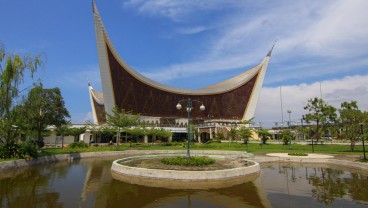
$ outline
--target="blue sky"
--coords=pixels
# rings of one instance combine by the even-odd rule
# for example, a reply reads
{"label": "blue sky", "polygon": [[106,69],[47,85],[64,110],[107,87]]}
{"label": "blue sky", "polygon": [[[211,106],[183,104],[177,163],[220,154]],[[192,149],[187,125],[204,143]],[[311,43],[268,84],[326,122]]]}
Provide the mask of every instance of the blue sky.
{"label": "blue sky", "polygon": [[[295,121],[301,118],[306,100],[321,94],[326,101],[336,107],[343,101],[357,100],[361,109],[368,110],[368,16],[365,10],[368,6],[368,1],[364,0],[347,1],[343,0],[278,1],[266,0],[253,1],[225,0],[112,0],[108,1],[96,0],[99,11],[110,38],[118,51],[128,64],[138,71],[154,80],[171,86],[194,89],[213,84],[231,77],[257,64],[262,60],[276,40],[276,44],[269,65],[254,121],[272,124],[288,117],[286,110],[292,110],[291,120]],[[88,80],[97,90],[101,90],[91,1],[71,0],[58,1],[36,0],[31,1],[21,0],[0,0],[1,9],[0,28],[0,40],[9,52],[23,53],[30,52],[34,54],[43,53],[45,58],[44,68],[36,75],[43,80],[45,87],[60,87],[68,109],[72,116],[73,123],[80,123],[91,118],[87,84]],[[280,85],[283,102],[283,114],[281,116]]]}

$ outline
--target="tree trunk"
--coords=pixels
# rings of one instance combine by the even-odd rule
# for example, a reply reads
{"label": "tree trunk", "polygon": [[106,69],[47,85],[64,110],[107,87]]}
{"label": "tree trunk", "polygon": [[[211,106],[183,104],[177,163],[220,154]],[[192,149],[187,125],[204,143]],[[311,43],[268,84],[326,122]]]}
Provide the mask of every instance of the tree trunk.
{"label": "tree trunk", "polygon": [[62,148],[64,148],[64,136],[62,136]]}
{"label": "tree trunk", "polygon": [[354,151],[355,143],[351,137],[350,139],[351,142],[350,147],[352,153]]}

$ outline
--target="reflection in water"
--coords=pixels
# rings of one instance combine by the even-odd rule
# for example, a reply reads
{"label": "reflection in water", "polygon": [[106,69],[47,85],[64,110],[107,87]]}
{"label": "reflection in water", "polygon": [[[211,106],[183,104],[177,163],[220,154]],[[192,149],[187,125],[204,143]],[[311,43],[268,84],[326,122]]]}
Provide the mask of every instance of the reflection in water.
{"label": "reflection in water", "polygon": [[265,207],[263,204],[263,200],[259,197],[257,188],[253,182],[249,182],[228,188],[198,191],[149,187],[126,183],[115,180],[111,183],[106,183],[99,187],[90,197],[97,197],[95,207],[118,207],[122,206],[127,207]]}
{"label": "reflection in water", "polygon": [[257,180],[226,188],[202,190],[190,190],[147,187],[126,183],[112,179],[110,169],[112,160],[117,158],[110,159],[76,160],[70,163],[66,162],[8,171],[0,172],[0,202],[2,207],[144,207],[148,208],[159,207],[209,207],[213,208],[222,207],[321,207],[329,206],[334,207],[363,207],[368,205],[368,184],[367,173],[352,173],[343,169],[332,169],[327,167],[309,166],[305,167],[295,165],[291,166],[272,164],[262,168],[262,175]]}
{"label": "reflection in water", "polygon": [[276,165],[274,164],[262,169],[262,183],[265,190],[268,194],[268,199],[273,207],[312,207],[323,207],[327,206],[334,207],[366,207],[368,204],[368,181],[367,172],[359,173],[350,172],[346,169],[332,169],[326,166],[324,167],[313,165],[304,166],[293,164],[293,166],[289,165]]}

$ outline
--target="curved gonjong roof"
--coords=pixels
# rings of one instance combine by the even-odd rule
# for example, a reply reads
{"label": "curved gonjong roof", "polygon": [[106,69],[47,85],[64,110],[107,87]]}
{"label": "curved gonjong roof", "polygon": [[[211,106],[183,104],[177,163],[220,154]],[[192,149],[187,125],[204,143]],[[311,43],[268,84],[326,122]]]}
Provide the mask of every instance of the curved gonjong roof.
{"label": "curved gonjong roof", "polygon": [[242,119],[249,119],[253,117],[259,94],[271,54],[273,46],[267,55],[261,63],[250,69],[234,77],[219,83],[198,89],[190,89],[176,88],[159,83],[144,76],[130,67],[119,54],[114,47],[108,36],[96,6],[93,1],[93,8],[97,45],[99,56],[100,69],[103,92],[103,97],[95,91],[91,92],[97,100],[103,101],[105,106],[106,112],[111,112],[111,109],[116,106],[118,102],[116,102],[117,96],[116,83],[114,86],[113,82],[115,78],[111,70],[110,66],[114,61],[118,62],[118,65],[130,75],[140,82],[153,88],[167,93],[186,96],[206,96],[222,94],[233,91],[245,85],[250,82],[255,83],[247,86],[252,88],[252,91],[246,101],[246,111],[250,111],[250,113],[244,112]]}
{"label": "curved gonjong roof", "polygon": [[91,105],[93,118],[95,124],[101,124],[105,122],[106,120],[104,114],[104,103],[103,94],[94,90],[92,86],[88,83],[89,92]]}

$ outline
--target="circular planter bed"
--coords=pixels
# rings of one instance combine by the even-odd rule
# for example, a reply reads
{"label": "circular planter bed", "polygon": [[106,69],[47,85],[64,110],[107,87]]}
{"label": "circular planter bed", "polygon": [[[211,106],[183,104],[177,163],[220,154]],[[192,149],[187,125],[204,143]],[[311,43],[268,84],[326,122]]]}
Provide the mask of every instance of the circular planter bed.
{"label": "circular planter bed", "polygon": [[[115,179],[131,183],[135,183],[145,185],[150,184],[153,186],[164,186],[161,184],[167,184],[163,187],[174,188],[198,188],[202,188],[215,185],[231,185],[230,180],[244,182],[247,176],[253,176],[258,175],[260,171],[260,167],[258,163],[242,158],[231,158],[223,156],[213,155],[206,155],[207,157],[215,159],[215,163],[204,166],[188,166],[166,165],[161,163],[161,159],[167,157],[173,157],[173,155],[147,155],[145,156],[138,156],[125,158],[114,161],[111,168],[112,174]],[[214,182],[210,186],[210,181]],[[195,183],[188,183],[189,182],[197,182]]]}

